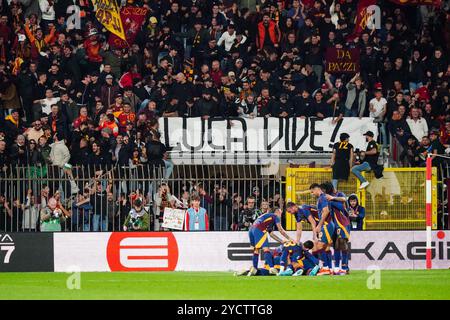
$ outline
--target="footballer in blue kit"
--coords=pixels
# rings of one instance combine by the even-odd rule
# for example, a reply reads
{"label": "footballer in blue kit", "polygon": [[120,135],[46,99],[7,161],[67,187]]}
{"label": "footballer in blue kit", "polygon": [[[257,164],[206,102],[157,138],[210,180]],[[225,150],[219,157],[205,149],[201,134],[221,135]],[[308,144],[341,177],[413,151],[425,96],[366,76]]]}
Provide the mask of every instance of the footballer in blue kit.
{"label": "footballer in blue kit", "polygon": [[272,274],[277,274],[278,270],[274,266],[273,260],[271,257],[268,238],[269,234],[275,240],[280,243],[285,242],[274,234],[275,229],[279,231],[288,242],[292,240],[281,225],[281,218],[282,212],[279,208],[275,208],[273,213],[266,213],[257,218],[249,230],[249,238],[253,253],[253,258],[252,260],[253,264],[248,275],[256,275],[258,268],[259,253],[261,249],[264,251],[264,260],[269,266],[269,272]]}
{"label": "footballer in blue kit", "polygon": [[[317,196],[318,198],[317,206],[305,205],[299,206],[293,202],[289,202],[286,207],[287,211],[295,216],[297,225],[296,226],[297,231],[296,236],[297,243],[299,243],[301,239],[302,229],[302,221],[306,221],[310,223],[313,231],[313,241],[317,243],[316,246],[319,257],[323,262],[324,268],[320,271],[319,275],[331,274],[332,260],[330,248],[331,248],[333,242],[332,238],[334,233],[334,225],[329,214],[328,203],[325,196],[321,190],[319,184],[313,184],[310,189],[312,194]],[[328,215],[319,229],[318,227],[323,211],[326,211]]]}
{"label": "footballer in blue kit", "polygon": [[315,276],[320,269],[318,259],[313,256],[308,250],[309,248],[312,249],[314,245],[312,241],[307,241],[305,245],[299,244],[292,242],[284,243],[282,255],[280,261],[280,269],[279,276],[295,276],[306,275]]}
{"label": "footballer in blue kit", "polygon": [[317,234],[318,241],[317,244],[317,248],[319,252],[319,257],[323,262],[323,266],[322,270],[317,275],[330,275],[332,271],[332,261],[331,248],[333,244],[332,237],[335,231],[335,225],[333,222],[330,212],[329,203],[326,197],[326,195],[321,188],[319,184],[315,183],[310,186],[311,194],[317,198],[317,208],[319,220],[315,229],[314,230]]}
{"label": "footballer in blue kit", "polygon": [[[313,230],[314,230],[316,226],[319,221],[317,207],[310,205],[305,205],[299,206],[292,202],[289,202],[286,207],[287,212],[291,213],[295,217],[296,221],[296,243],[300,243],[301,239],[302,231],[303,227],[302,226],[302,221],[306,221],[309,222]],[[317,240],[316,234],[313,232],[313,241]]]}
{"label": "footballer in blue kit", "polygon": [[[349,273],[348,261],[349,253],[349,246],[351,225],[346,206],[347,199],[344,193],[335,190],[331,183],[325,183],[320,186],[326,194],[327,199],[329,202],[330,213],[335,224],[334,243],[334,255],[335,265],[334,274],[344,275]],[[342,267],[340,266],[342,261]]]}

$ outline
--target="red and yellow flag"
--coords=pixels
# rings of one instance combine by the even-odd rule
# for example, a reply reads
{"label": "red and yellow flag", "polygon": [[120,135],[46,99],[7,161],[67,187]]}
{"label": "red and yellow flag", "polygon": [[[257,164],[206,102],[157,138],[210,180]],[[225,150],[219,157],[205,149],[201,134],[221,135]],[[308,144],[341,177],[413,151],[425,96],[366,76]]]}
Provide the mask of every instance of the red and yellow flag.
{"label": "red and yellow flag", "polygon": [[124,40],[126,40],[125,34],[120,15],[119,9],[117,5],[116,0],[92,0],[94,7],[95,14],[98,21],[109,31],[113,34]]}
{"label": "red and yellow flag", "polygon": [[134,43],[137,35],[141,30],[142,25],[145,23],[145,19],[148,12],[146,8],[127,6],[121,8],[120,14],[125,33],[126,40],[120,38],[112,34],[109,37],[108,43],[111,47],[116,48],[125,48]]}
{"label": "red and yellow flag", "polygon": [[361,0],[358,2],[357,9],[357,13],[354,32],[349,36],[347,40],[349,41],[354,39],[355,38],[360,36],[360,35],[366,28],[370,18],[371,18],[371,15],[367,10],[368,7],[376,4],[376,0]]}

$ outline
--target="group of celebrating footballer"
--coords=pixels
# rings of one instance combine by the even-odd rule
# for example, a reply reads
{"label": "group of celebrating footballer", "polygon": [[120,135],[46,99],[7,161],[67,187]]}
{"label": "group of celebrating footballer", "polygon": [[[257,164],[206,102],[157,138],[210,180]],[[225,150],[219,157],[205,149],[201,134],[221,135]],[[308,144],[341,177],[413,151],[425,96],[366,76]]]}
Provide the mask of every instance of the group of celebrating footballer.
{"label": "group of celebrating footballer", "polygon": [[[345,275],[349,273],[348,261],[349,257],[350,223],[347,207],[347,199],[344,193],[336,191],[330,182],[311,184],[309,192],[318,199],[316,205],[298,205],[292,202],[287,203],[286,210],[296,218],[297,227],[295,240],[291,238],[281,225],[281,219],[282,211],[278,208],[257,218],[249,230],[249,238],[253,253],[253,263],[250,269],[236,273],[236,275],[259,276],[275,275],[282,276],[294,276],[307,275],[311,276],[330,275]],[[302,221],[306,221],[311,224],[314,239],[301,243],[302,229]],[[272,239],[282,244],[274,249],[270,250],[268,238],[269,234]],[[258,268],[259,255],[262,248],[264,255],[264,264],[263,268]],[[285,240],[280,239],[274,232],[278,230]],[[334,258],[331,251],[332,246]]]}

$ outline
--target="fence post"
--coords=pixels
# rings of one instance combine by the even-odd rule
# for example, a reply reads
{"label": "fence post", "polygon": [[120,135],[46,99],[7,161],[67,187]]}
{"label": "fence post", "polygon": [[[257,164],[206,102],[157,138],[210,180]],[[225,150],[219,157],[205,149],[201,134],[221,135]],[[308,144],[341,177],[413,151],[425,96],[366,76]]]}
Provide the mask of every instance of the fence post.
{"label": "fence post", "polygon": [[431,154],[429,154],[426,160],[426,269],[432,269],[431,250],[431,240],[432,208],[432,161]]}

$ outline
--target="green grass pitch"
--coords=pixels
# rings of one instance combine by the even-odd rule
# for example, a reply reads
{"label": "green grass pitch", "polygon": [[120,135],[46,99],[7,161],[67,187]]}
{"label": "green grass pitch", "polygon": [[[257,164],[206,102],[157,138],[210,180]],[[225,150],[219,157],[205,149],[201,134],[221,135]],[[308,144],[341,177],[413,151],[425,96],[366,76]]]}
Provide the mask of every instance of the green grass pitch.
{"label": "green grass pitch", "polygon": [[269,300],[276,299],[433,299],[450,299],[450,270],[436,270],[394,271],[380,271],[381,289],[367,289],[368,272],[362,271],[353,271],[349,276],[293,277],[234,277],[232,273],[223,272],[121,273],[80,273],[80,289],[69,290],[66,283],[70,275],[65,273],[0,273],[0,299],[163,299],[216,299],[220,300],[233,299]]}

